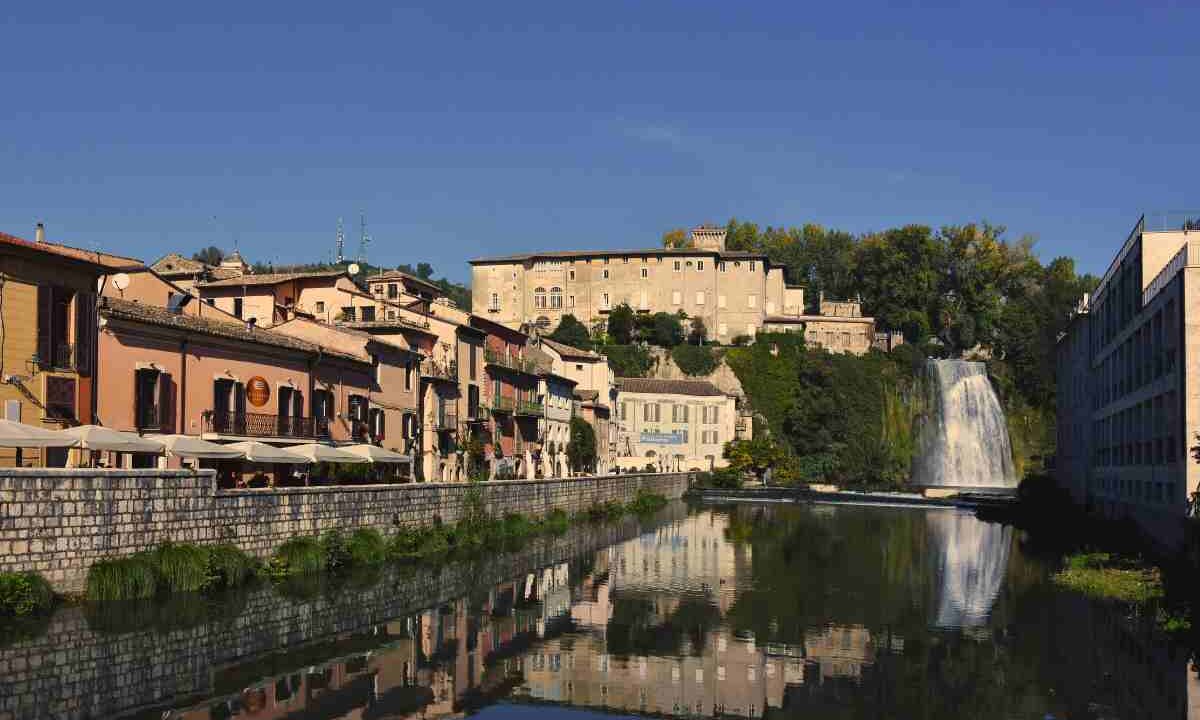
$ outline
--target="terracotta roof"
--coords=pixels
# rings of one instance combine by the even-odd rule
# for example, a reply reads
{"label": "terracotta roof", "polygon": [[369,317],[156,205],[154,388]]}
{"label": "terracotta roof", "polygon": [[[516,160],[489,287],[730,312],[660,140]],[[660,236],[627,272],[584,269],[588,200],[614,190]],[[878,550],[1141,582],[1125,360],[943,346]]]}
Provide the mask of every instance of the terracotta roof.
{"label": "terracotta roof", "polygon": [[429,289],[439,294],[445,294],[442,288],[431,282],[398,270],[390,270],[380,274],[372,275],[363,278],[363,281],[369,284],[374,282],[383,281],[398,280],[424,286]]}
{"label": "terracotta roof", "polygon": [[764,323],[777,324],[798,324],[808,322],[839,322],[869,324],[874,324],[874,317],[851,317],[831,315],[801,315],[797,316],[783,315],[773,315],[764,318]]}
{"label": "terracotta roof", "polygon": [[428,324],[422,325],[412,321],[401,319],[385,320],[370,321],[338,321],[336,326],[368,332],[375,330],[402,330],[407,329],[420,331],[429,334],[434,334],[429,328]]}
{"label": "terracotta roof", "polygon": [[197,274],[203,272],[211,267],[205,263],[184,257],[178,253],[169,253],[156,261],[149,267],[161,275]]}
{"label": "terracotta roof", "polygon": [[589,402],[597,400],[599,396],[599,391],[587,389],[583,390],[576,389],[574,392],[574,396],[581,401]]}
{"label": "terracotta roof", "polygon": [[589,350],[585,350],[556,341],[550,339],[546,337],[542,337],[539,341],[556,352],[564,359],[595,361],[604,359],[602,355]]}
{"label": "terracotta roof", "polygon": [[77,261],[99,266],[108,270],[130,270],[143,268],[144,264],[140,259],[124,257],[98,251],[85,250],[50,242],[35,242],[0,232],[0,244],[8,245],[67,258]]}
{"label": "terracotta roof", "polygon": [[673,380],[650,378],[617,378],[616,383],[619,391],[624,392],[652,394],[667,394],[701,396],[722,396],[727,395],[708,381],[679,379]]}
{"label": "terracotta roof", "polygon": [[744,251],[723,251],[695,248],[640,248],[642,249],[608,250],[548,251],[476,258],[469,261],[470,264],[483,264],[524,262],[543,258],[548,259],[570,259],[595,257],[684,256],[716,256],[732,259],[758,259],[770,263],[766,254]]}
{"label": "terracotta roof", "polygon": [[268,345],[297,351],[324,354],[361,362],[360,358],[337,351],[330,350],[309,342],[264,329],[249,329],[245,323],[173,313],[166,308],[104,296],[100,298],[99,308],[102,315],[212,336]]}
{"label": "terracotta roof", "polygon": [[223,287],[236,287],[256,285],[273,285],[294,280],[313,278],[333,278],[343,276],[349,277],[344,270],[329,270],[325,271],[316,271],[284,273],[245,274],[223,279],[198,283],[198,287],[206,288]]}

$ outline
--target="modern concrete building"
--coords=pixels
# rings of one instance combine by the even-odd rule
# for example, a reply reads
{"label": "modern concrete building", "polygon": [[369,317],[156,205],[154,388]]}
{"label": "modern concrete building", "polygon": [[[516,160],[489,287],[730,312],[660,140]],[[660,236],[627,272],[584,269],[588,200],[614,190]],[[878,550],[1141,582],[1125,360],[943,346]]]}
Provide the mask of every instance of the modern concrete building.
{"label": "modern concrete building", "polygon": [[786,300],[783,267],[774,266],[764,254],[725,250],[725,229],[700,227],[692,231],[692,247],[630,250],[558,251],[483,258],[472,260],[472,312],[510,327],[535,326],[545,329],[556,327],[563,315],[571,314],[588,326],[604,321],[611,309],[626,303],[638,313],[676,312],[703,319],[710,340],[727,343],[742,335],[754,336],[763,327],[765,319],[782,311]]}
{"label": "modern concrete building", "polygon": [[624,469],[641,469],[651,465],[663,471],[710,470],[728,464],[722,455],[725,444],[735,439],[737,416],[736,399],[726,394],[707,381],[691,380],[667,380],[643,378],[617,378],[617,397],[619,436],[615,462]]}
{"label": "modern concrete building", "polygon": [[1192,310],[1200,306],[1200,221],[1188,218],[1152,220],[1143,215],[1124,242],[1095,291],[1086,299],[1058,343],[1058,480],[1087,507],[1108,517],[1130,517],[1161,543],[1170,546],[1182,541],[1189,500],[1200,482],[1200,466],[1189,459],[1189,446],[1195,443],[1200,420],[1200,393],[1190,381],[1200,376],[1200,317]]}

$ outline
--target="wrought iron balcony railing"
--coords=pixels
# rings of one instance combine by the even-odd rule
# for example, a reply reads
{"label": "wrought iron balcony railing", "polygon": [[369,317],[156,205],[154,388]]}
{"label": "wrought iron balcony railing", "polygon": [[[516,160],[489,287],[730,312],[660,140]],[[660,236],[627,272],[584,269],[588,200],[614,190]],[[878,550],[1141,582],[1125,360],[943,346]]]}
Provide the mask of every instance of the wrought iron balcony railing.
{"label": "wrought iron balcony railing", "polygon": [[440,414],[435,413],[433,420],[433,424],[436,429],[440,431],[445,430],[456,430],[458,425],[457,418],[457,414],[452,412],[444,412]]}
{"label": "wrought iron balcony railing", "polygon": [[490,408],[495,412],[505,412],[509,413],[513,412],[514,406],[513,398],[501,396],[492,397]]}
{"label": "wrought iron balcony railing", "polygon": [[314,439],[329,437],[328,419],[324,418],[301,417],[254,413],[216,412],[211,410],[204,413],[204,424],[205,432],[219,434],[252,437],[268,437]]}
{"label": "wrought iron balcony railing", "polygon": [[503,367],[513,371],[537,375],[537,370],[536,362],[530,359],[523,358],[519,356],[500,353],[489,348],[485,348],[484,358],[486,363],[496,366]]}
{"label": "wrought iron balcony railing", "polygon": [[458,377],[456,361],[452,360],[440,362],[432,360],[427,360],[421,364],[421,372],[424,377],[453,381],[457,381]]}
{"label": "wrought iron balcony railing", "polygon": [[516,414],[519,415],[540,417],[544,415],[544,408],[539,402],[522,400],[516,403]]}

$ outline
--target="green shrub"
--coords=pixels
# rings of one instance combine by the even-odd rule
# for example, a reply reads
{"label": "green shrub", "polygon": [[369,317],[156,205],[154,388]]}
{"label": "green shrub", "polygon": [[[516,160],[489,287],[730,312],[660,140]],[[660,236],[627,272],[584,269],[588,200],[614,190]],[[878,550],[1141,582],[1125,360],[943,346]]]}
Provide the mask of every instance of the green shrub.
{"label": "green shrub", "polygon": [[671,351],[671,357],[677,366],[686,374],[690,376],[703,376],[708,375],[715,371],[720,363],[720,359],[714,349],[708,346],[684,345],[675,346]]}
{"label": "green shrub", "polygon": [[198,546],[187,544],[176,544],[168,542],[162,544],[147,555],[157,575],[158,585],[170,592],[198,592],[209,584],[209,556],[205,549]]}
{"label": "green shrub", "polygon": [[276,549],[270,561],[270,568],[272,573],[278,576],[317,573],[327,568],[324,545],[322,541],[312,537],[297,537],[286,542]]}
{"label": "green shrub", "polygon": [[564,511],[560,509],[555,509],[542,519],[540,525],[547,532],[554,534],[561,534],[566,532],[570,526],[570,516]]}
{"label": "green shrub", "polygon": [[154,562],[150,558],[150,553],[139,553],[134,555],[98,561],[89,568],[86,593],[88,599],[95,601],[140,599],[153,597],[157,593],[158,580]]}
{"label": "green shrub", "polygon": [[343,535],[337,530],[330,530],[321,534],[318,538],[318,542],[323,558],[323,569],[336,570],[350,563],[350,559],[346,541]]}
{"label": "green shrub", "polygon": [[48,582],[40,575],[35,572],[1,572],[0,577],[0,615],[21,616],[28,615],[49,609],[53,602],[53,592]]}
{"label": "green shrub", "polygon": [[731,344],[735,346],[742,347],[750,345],[752,341],[751,335],[741,334],[732,338]]}
{"label": "green shrub", "polygon": [[386,559],[388,552],[387,544],[380,532],[372,528],[359,528],[353,532],[345,545],[350,564],[358,566],[381,564]]}
{"label": "green shrub", "polygon": [[219,544],[206,547],[208,554],[208,565],[209,587],[217,588],[226,587],[236,587],[244,584],[254,576],[259,563],[251,556],[232,544]]}
{"label": "green shrub", "polygon": [[652,513],[664,507],[667,503],[667,499],[662,495],[648,491],[644,489],[639,489],[635,497],[626,507],[627,511],[640,515]]}
{"label": "green shrub", "polygon": [[1107,553],[1081,553],[1067,557],[1064,569],[1052,576],[1052,580],[1056,584],[1098,599],[1113,599],[1133,604],[1140,605],[1162,597],[1164,592],[1161,576],[1157,568],[1144,566],[1134,561],[1115,559]]}
{"label": "green shrub", "polygon": [[605,345],[596,349],[607,357],[615,375],[619,377],[646,377],[654,364],[654,360],[646,349],[638,345]]}
{"label": "green shrub", "polygon": [[700,488],[723,489],[737,489],[741,487],[742,483],[742,473],[735,471],[727,467],[717,469],[710,472],[700,473],[697,477],[696,486]]}

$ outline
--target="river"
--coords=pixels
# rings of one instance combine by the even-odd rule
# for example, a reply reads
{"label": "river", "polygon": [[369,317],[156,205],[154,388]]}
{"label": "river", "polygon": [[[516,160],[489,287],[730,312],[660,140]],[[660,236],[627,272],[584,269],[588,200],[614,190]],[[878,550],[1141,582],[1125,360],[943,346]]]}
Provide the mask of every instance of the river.
{"label": "river", "polygon": [[0,649],[0,717],[132,717],[213,720],[237,718],[436,718],[478,713],[481,718],[658,716],[802,718],[1186,718],[1200,686],[1184,652],[1157,633],[1152,623],[1059,589],[1049,583],[1050,565],[1021,533],[960,510],[830,505],[746,505],[696,508],[675,502],[651,520],[575,526],[565,536],[539,539],[517,552],[434,568],[385,568],[336,580],[257,587],[216,599],[180,598],[153,604],[65,607],[38,623],[7,630]]}

